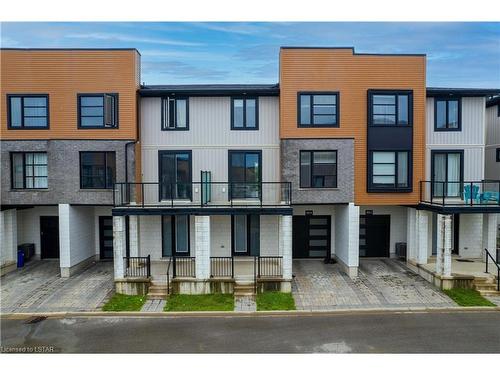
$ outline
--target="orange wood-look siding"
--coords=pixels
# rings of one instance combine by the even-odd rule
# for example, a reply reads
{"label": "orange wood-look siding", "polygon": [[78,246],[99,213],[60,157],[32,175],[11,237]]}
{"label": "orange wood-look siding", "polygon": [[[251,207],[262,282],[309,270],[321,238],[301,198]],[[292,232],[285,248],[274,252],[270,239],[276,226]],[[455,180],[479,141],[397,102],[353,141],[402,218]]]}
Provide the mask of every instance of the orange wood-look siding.
{"label": "orange wood-look siding", "polygon": [[[136,92],[139,87],[138,66],[140,60],[136,50],[0,50],[1,88],[1,119],[0,138],[5,139],[135,139],[137,115]],[[6,107],[7,103],[6,95],[17,93],[33,94],[40,93],[49,95],[49,104],[50,130],[12,130],[7,127]],[[115,129],[78,129],[77,114],[77,93],[119,93],[119,127]]]}
{"label": "orange wood-look siding", "polygon": [[[355,204],[360,205],[398,205],[417,204],[419,200],[419,181],[424,180],[425,152],[425,109],[426,65],[425,56],[371,55],[356,55],[349,49],[282,49],[280,53],[280,135],[281,139],[294,138],[355,138]],[[413,193],[367,193],[367,89],[398,89],[413,90]],[[298,91],[340,91],[340,128],[298,128],[297,123],[297,95]]]}

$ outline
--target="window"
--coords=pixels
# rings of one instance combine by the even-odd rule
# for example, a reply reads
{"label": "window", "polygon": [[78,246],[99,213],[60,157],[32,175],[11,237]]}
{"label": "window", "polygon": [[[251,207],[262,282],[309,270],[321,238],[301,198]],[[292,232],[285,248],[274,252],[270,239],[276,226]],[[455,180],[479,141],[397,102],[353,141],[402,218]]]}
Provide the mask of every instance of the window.
{"label": "window", "polygon": [[229,151],[229,171],[230,195],[231,199],[260,198],[261,194],[261,151]]}
{"label": "window", "polygon": [[88,152],[80,152],[80,185],[81,189],[112,189],[115,179],[116,168],[115,157],[115,152],[97,152],[92,151]]}
{"label": "window", "polygon": [[496,151],[496,162],[500,162],[500,148],[497,148]]}
{"label": "window", "polygon": [[391,91],[369,91],[370,114],[369,119],[370,125],[375,126],[406,126],[412,124],[412,91]]}
{"label": "window", "polygon": [[45,129],[49,128],[49,114],[48,95],[44,94],[45,95],[7,95],[8,105],[8,127],[11,129],[22,129],[26,128]]}
{"label": "window", "polygon": [[118,94],[78,94],[78,124],[79,128],[114,128],[118,127]]}
{"label": "window", "polygon": [[162,257],[179,256],[189,256],[190,250],[189,241],[190,243],[190,232],[189,227],[190,219],[190,215],[164,215],[162,218]]}
{"label": "window", "polygon": [[260,215],[234,215],[231,217],[232,229],[232,255],[249,255],[256,256],[260,255]]}
{"label": "window", "polygon": [[337,151],[300,151],[300,188],[337,188]]}
{"label": "window", "polygon": [[192,182],[191,159],[191,151],[159,151],[159,171],[160,193],[160,200],[179,199],[191,200],[192,196]]}
{"label": "window", "polygon": [[460,196],[463,177],[463,151],[432,151],[431,155],[432,161],[432,178],[433,184],[432,188],[434,197],[443,197],[444,194],[447,197],[456,197]]}
{"label": "window", "polygon": [[162,130],[189,130],[189,111],[188,98],[162,98],[162,108],[161,106],[162,114],[161,118],[162,124]]}
{"label": "window", "polygon": [[434,118],[435,122],[435,131],[461,131],[461,121],[460,117],[461,109],[461,101],[458,99],[445,99],[435,98],[435,114]]}
{"label": "window", "polygon": [[258,130],[258,98],[232,98],[231,103],[232,103],[231,112],[231,130]]}
{"label": "window", "polygon": [[11,185],[13,189],[44,189],[48,188],[47,159],[47,153],[43,152],[15,152],[11,154]]}
{"label": "window", "polygon": [[388,189],[395,190],[404,189],[406,190],[410,188],[410,174],[409,151],[399,151],[395,152],[391,151],[375,151],[371,153],[372,160],[371,173],[371,187],[377,189]]}
{"label": "window", "polygon": [[299,127],[338,127],[339,108],[339,96],[337,92],[330,92],[326,93],[298,93],[298,121]]}

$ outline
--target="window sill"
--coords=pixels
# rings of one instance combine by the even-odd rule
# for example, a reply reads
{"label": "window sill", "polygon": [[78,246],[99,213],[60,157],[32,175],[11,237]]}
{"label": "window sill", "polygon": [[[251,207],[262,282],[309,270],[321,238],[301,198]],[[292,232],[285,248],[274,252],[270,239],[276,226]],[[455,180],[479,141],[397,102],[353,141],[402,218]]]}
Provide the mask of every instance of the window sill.
{"label": "window sill", "polygon": [[95,188],[81,188],[80,187],[79,192],[111,192],[114,190],[111,188],[106,188],[108,189],[102,188],[103,189]]}
{"label": "window sill", "polygon": [[327,187],[325,187],[305,188],[301,187],[297,190],[300,191],[311,191],[315,192],[320,191],[338,191],[341,189],[337,187],[333,188]]}
{"label": "window sill", "polygon": [[13,192],[47,192],[51,190],[47,188],[36,188],[34,189],[11,189],[8,191]]}

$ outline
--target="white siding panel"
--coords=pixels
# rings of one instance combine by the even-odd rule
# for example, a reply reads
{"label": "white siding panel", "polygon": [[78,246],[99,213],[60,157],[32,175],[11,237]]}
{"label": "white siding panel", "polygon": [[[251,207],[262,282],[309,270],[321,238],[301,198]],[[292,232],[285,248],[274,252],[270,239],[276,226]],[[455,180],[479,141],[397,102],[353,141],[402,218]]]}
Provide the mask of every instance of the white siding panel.
{"label": "white siding panel", "polygon": [[427,145],[485,145],[485,98],[467,97],[463,97],[461,107],[462,131],[434,131],[434,98],[427,98],[426,132],[427,136]]}
{"label": "white siding panel", "polygon": [[498,115],[498,105],[497,105],[486,108],[486,123],[487,128],[486,145],[495,145],[500,147],[500,118]]}

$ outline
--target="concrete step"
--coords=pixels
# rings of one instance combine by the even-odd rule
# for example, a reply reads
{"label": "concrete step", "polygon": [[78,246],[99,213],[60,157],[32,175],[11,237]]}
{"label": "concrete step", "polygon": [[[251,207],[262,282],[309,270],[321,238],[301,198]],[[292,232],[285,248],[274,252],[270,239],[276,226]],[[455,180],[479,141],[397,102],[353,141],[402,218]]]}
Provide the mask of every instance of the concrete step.
{"label": "concrete step", "polygon": [[255,285],[252,280],[252,282],[244,283],[237,282],[234,286],[234,296],[237,297],[250,296],[254,296],[255,294]]}
{"label": "concrete step", "polygon": [[162,300],[166,299],[168,295],[165,293],[148,293],[147,295],[147,299],[150,300],[156,300],[160,299]]}
{"label": "concrete step", "polygon": [[491,290],[496,290],[497,286],[496,284],[492,283],[480,283],[482,284],[475,283],[474,286],[476,290],[486,290],[484,291]]}
{"label": "concrete step", "polygon": [[478,290],[479,293],[483,296],[500,296],[500,291],[497,291],[496,289],[494,290]]}

